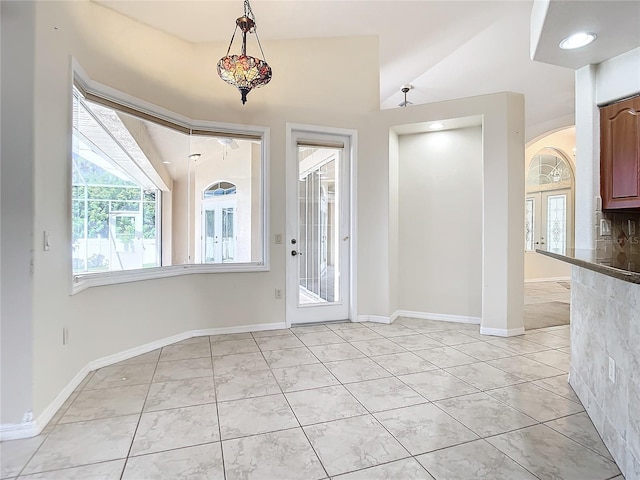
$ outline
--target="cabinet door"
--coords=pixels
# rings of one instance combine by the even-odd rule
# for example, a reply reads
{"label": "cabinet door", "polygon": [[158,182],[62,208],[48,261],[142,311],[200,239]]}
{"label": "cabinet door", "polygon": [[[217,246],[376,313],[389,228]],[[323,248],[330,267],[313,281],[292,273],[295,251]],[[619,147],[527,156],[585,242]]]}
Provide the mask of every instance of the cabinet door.
{"label": "cabinet door", "polygon": [[640,96],[600,108],[601,152],[601,194],[604,210],[625,209],[640,209]]}

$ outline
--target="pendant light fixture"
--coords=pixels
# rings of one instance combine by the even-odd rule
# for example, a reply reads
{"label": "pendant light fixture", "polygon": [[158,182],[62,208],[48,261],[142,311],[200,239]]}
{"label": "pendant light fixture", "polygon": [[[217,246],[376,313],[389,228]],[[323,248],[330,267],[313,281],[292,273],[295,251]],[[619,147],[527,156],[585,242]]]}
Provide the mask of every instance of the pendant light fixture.
{"label": "pendant light fixture", "polygon": [[[260,87],[267,84],[271,80],[272,74],[271,68],[266,61],[246,54],[246,47],[247,33],[255,33],[257,42],[263,58],[265,57],[257,34],[256,27],[255,18],[250,5],[249,0],[244,0],[244,15],[236,20],[236,26],[226,55],[217,63],[217,70],[220,77],[226,82],[238,88],[241,94],[242,103],[245,104],[247,99],[247,94],[254,88]],[[229,55],[230,50],[234,40],[238,27],[242,33],[242,46],[240,55]]]}
{"label": "pendant light fixture", "polygon": [[399,104],[400,107],[407,107],[408,105],[412,105],[413,103],[407,100],[407,94],[412,88],[413,90],[413,86],[409,84],[402,86],[401,92],[404,94],[404,101]]}

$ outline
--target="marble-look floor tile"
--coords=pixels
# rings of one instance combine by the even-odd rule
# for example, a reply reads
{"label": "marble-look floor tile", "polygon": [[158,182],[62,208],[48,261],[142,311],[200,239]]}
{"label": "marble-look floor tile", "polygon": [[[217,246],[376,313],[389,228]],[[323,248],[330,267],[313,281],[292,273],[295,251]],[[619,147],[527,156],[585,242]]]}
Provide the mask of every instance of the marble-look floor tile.
{"label": "marble-look floor tile", "polygon": [[31,438],[6,441],[0,442],[0,477],[1,479],[17,476],[45,439],[45,435],[41,435]]}
{"label": "marble-look floor tile", "polygon": [[206,404],[215,402],[215,392],[213,378],[209,377],[199,377],[197,378],[155,383],[151,384],[144,407],[145,412]]}
{"label": "marble-look floor tile", "polygon": [[433,404],[422,404],[373,414],[386,429],[390,431],[412,455],[416,455],[451,446],[477,439],[477,435]]}
{"label": "marble-look floor tile", "polygon": [[430,371],[400,376],[398,378],[417,392],[429,400],[432,401],[478,392],[478,389],[459,379],[443,370],[434,370]]}
{"label": "marble-look floor tile", "polygon": [[389,338],[394,338],[394,337],[411,335],[416,333],[415,331],[401,324],[395,322],[392,324],[372,324],[368,327],[374,332],[384,337]]}
{"label": "marble-look floor tile", "polygon": [[448,330],[450,331],[432,332],[426,334],[431,338],[445,345],[450,346],[463,344],[468,343],[477,342],[476,338],[457,331],[452,331]]}
{"label": "marble-look floor tile", "polygon": [[511,459],[484,440],[478,440],[418,456],[417,460],[439,480],[461,480],[465,479],[482,480],[538,480],[534,476]]}
{"label": "marble-look floor tile", "polygon": [[373,330],[369,328],[353,328],[349,329],[335,330],[335,333],[339,336],[344,340],[349,342],[369,340],[373,340],[383,338],[383,336]]}
{"label": "marble-look floor tile", "polygon": [[490,345],[483,341],[478,342],[468,343],[455,346],[454,348],[459,351],[475,358],[478,360],[483,361],[498,359],[512,356],[515,355],[511,352],[496,346]]}
{"label": "marble-look floor tile", "polygon": [[524,336],[515,337],[497,338],[495,337],[491,340],[486,341],[487,344],[512,352],[515,354],[525,354],[546,351],[550,350],[550,347],[527,341]]}
{"label": "marble-look floor tile", "polygon": [[131,455],[139,455],[190,446],[204,443],[208,443],[220,440],[216,404],[211,404],[201,405],[154,412],[143,413],[131,448]]}
{"label": "marble-look floor tile", "polygon": [[435,480],[413,457],[401,460],[395,461],[388,463],[341,475],[333,478],[336,480],[388,480],[392,479],[403,480]]}
{"label": "marble-look floor tile", "polygon": [[620,473],[618,469],[614,463],[584,447],[544,425],[538,425],[489,438],[487,441],[542,480],[601,480],[608,479]]}
{"label": "marble-look floor tile", "polygon": [[211,348],[209,342],[197,342],[199,343],[177,344],[169,345],[162,348],[162,352],[160,356],[160,362],[166,361],[181,360],[194,358],[207,357],[211,357]]}
{"label": "marble-look floor tile", "polygon": [[512,357],[489,361],[486,363],[514,375],[526,381],[533,381],[548,377],[560,375],[563,371],[536,361],[525,356],[516,356]]}
{"label": "marble-look floor tile", "polygon": [[114,364],[111,366],[126,365],[131,365],[149,363],[157,363],[160,357],[161,349],[158,349],[142,354]]}
{"label": "marble-look floor tile", "polygon": [[366,327],[365,322],[353,322],[347,321],[345,322],[335,322],[327,323],[326,325],[330,330],[335,331],[354,329],[364,328]]}
{"label": "marble-look floor tile", "polygon": [[327,471],[330,476],[336,475],[404,458],[409,456],[407,452],[389,432],[383,428],[371,415],[365,415],[304,427],[305,432]]}
{"label": "marble-look floor tile", "polygon": [[508,373],[485,363],[476,363],[476,364],[447,368],[446,371],[454,375],[460,379],[481,390],[486,390],[515,384],[524,381],[519,377]]}
{"label": "marble-look floor tile", "polygon": [[252,339],[253,337],[252,333],[247,332],[245,333],[235,333],[229,334],[213,335],[209,337],[210,343],[212,346],[221,342],[236,340],[243,340]]}
{"label": "marble-look floor tile", "polygon": [[275,377],[278,383],[284,392],[288,392],[316,388],[338,384],[338,380],[331,374],[323,364],[312,364],[294,367],[290,367],[272,370]]}
{"label": "marble-look floor tile", "polygon": [[283,394],[272,395],[218,403],[218,411],[221,435],[223,440],[293,428],[300,426]]}
{"label": "marble-look floor tile", "polygon": [[209,336],[205,335],[197,335],[199,336],[195,336],[173,343],[173,345],[191,344],[198,343],[207,343],[209,340]]}
{"label": "marble-look floor tile", "polygon": [[353,347],[354,346],[364,354],[368,356],[380,355],[398,353],[407,351],[405,348],[385,338],[380,339],[352,342]]}
{"label": "marble-look floor tile", "polygon": [[412,333],[412,335],[393,337],[390,340],[410,351],[430,349],[444,346],[443,344],[425,335]]}
{"label": "marble-look floor tile", "polygon": [[339,385],[287,393],[285,395],[289,403],[301,425],[307,425],[326,422],[361,415],[368,413],[366,409],[358,402],[344,386]]}
{"label": "marble-look floor tile", "polygon": [[115,387],[106,389],[94,390],[87,390],[80,392],[75,400],[64,415],[60,420],[59,424],[113,417],[134,414],[139,414],[142,410],[149,387],[148,385],[133,385],[135,386]]}
{"label": "marble-look floor tile", "polygon": [[211,358],[199,358],[195,359],[191,359],[163,362],[159,362],[153,377],[153,382],[162,382],[201,377],[209,377],[213,375],[212,362]]}
{"label": "marble-look floor tile", "polygon": [[535,353],[524,355],[526,357],[560,370],[565,373],[569,373],[570,363],[570,355],[557,350],[552,350],[548,351]]}
{"label": "marble-look floor tile", "polygon": [[238,340],[230,340],[211,344],[211,355],[215,357],[219,356],[246,353],[260,352],[260,350],[254,339],[242,339]]}
{"label": "marble-look floor tile", "polygon": [[165,480],[185,479],[192,480],[224,480],[224,473],[220,442],[207,444],[133,457],[128,459],[122,480],[140,480],[144,479]]}
{"label": "marble-look floor tile", "polygon": [[216,377],[215,381],[216,385],[216,397],[219,402],[281,393],[281,390],[276,380],[270,370],[261,370],[259,371],[240,372],[233,374],[224,376]]}
{"label": "marble-look floor tile", "polygon": [[342,383],[351,383],[361,381],[383,378],[391,376],[389,372],[380,366],[375,362],[368,358],[355,359],[333,362],[327,362],[323,365]]}
{"label": "marble-look floor tile", "polygon": [[323,324],[317,324],[315,325],[294,326],[290,328],[291,332],[295,334],[295,335],[307,333],[322,332],[332,331],[327,325]]}
{"label": "marble-look floor tile", "polygon": [[506,405],[485,393],[477,393],[435,402],[436,405],[478,435],[484,437],[506,432],[538,423],[536,420]]}
{"label": "marble-look floor tile", "polygon": [[487,392],[493,397],[503,402],[508,404],[540,422],[544,422],[568,415],[583,411],[582,405],[571,401],[542,388],[536,386],[529,383],[526,383],[498,389]]}
{"label": "marble-look floor tile", "polygon": [[265,352],[268,351],[274,351],[286,349],[297,348],[304,347],[304,344],[294,335],[289,336],[274,336],[270,337],[256,338],[256,341],[261,351]]}
{"label": "marble-look floor tile", "polygon": [[53,429],[59,422],[71,405],[75,400],[81,391],[76,390],[72,393],[58,410],[47,424],[41,433],[42,436],[49,434]]}
{"label": "marble-look floor tile", "polygon": [[308,347],[309,349],[320,361],[324,362],[344,360],[356,358],[361,358],[365,356],[361,351],[357,349],[349,343],[342,343],[338,344],[332,344]]}
{"label": "marble-look floor tile", "polygon": [[270,368],[281,368],[306,365],[320,362],[315,355],[306,347],[269,351],[264,351],[263,354]]}
{"label": "marble-look floor tile", "polygon": [[579,399],[569,384],[567,374],[556,376],[543,379],[532,382],[532,384],[540,387],[562,396],[577,403],[581,403]]}
{"label": "marble-look floor tile", "polygon": [[262,370],[266,370],[270,367],[266,362],[262,353],[257,352],[255,353],[250,353],[229,355],[213,358],[213,372],[216,377],[231,375],[235,373]]}
{"label": "marble-look floor tile", "polygon": [[607,458],[612,459],[611,455],[602,440],[589,417],[585,412],[584,412],[550,421],[544,424],[558,432],[570,438],[580,444]]}
{"label": "marble-look floor tile", "polygon": [[289,329],[283,328],[285,329],[266,330],[262,331],[258,331],[252,332],[252,335],[255,339],[276,336],[281,336],[285,335],[290,336],[294,336],[293,332]]}
{"label": "marble-look floor tile", "polygon": [[226,476],[226,480],[259,480],[276,479],[299,480],[318,480],[326,477],[326,473],[301,428],[288,430],[223,441],[223,448]]}
{"label": "marble-look floor tile", "polygon": [[404,353],[390,354],[388,355],[369,357],[374,361],[381,366],[394,375],[403,375],[422,372],[437,369],[438,367],[424,359],[411,352],[402,352]]}
{"label": "marble-look floor tile", "polygon": [[457,350],[451,347],[440,347],[431,349],[414,351],[415,354],[435,365],[440,368],[445,368],[462,365],[471,364],[477,362],[476,359]]}
{"label": "marble-look floor tile", "polygon": [[429,401],[397,378],[390,377],[381,379],[348,384],[345,386],[354,397],[371,412],[381,411],[423,403],[427,403]]}
{"label": "marble-look floor tile", "polygon": [[124,459],[111,461],[75,467],[23,476],[19,476],[20,480],[120,480],[125,463]]}
{"label": "marble-look floor tile", "polygon": [[332,331],[327,329],[327,331],[319,332],[314,332],[296,333],[297,337],[307,346],[325,345],[328,344],[344,343],[345,341],[343,338]]}
{"label": "marble-look floor tile", "polygon": [[259,348],[264,352],[275,350],[282,350],[292,348],[297,348],[304,347],[304,344],[294,335],[280,335],[273,337],[261,337],[255,338]]}
{"label": "marble-look floor tile", "polygon": [[131,365],[108,366],[97,370],[83,390],[101,389],[115,387],[136,385],[145,384],[149,384],[156,368],[156,364],[137,364]]}
{"label": "marble-look floor tile", "polygon": [[126,458],[138,421],[139,415],[126,416],[60,425],[54,428],[24,469],[24,474],[40,472],[112,460]]}
{"label": "marble-look floor tile", "polygon": [[542,332],[540,333],[528,333],[524,336],[527,341],[553,348],[559,348],[566,347],[570,345],[570,340],[566,339],[547,333]]}

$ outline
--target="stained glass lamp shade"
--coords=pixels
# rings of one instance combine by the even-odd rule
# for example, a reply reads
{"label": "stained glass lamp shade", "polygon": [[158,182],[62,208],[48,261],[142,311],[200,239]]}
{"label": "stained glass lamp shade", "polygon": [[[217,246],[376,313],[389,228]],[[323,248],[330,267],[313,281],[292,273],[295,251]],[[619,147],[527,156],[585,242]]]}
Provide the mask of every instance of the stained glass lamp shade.
{"label": "stained glass lamp shade", "polygon": [[[245,0],[245,15],[236,20],[236,28],[232,37],[226,56],[221,59],[217,65],[217,70],[220,77],[226,82],[238,88],[241,94],[242,104],[246,103],[248,93],[254,88],[257,88],[267,84],[271,80],[272,74],[271,68],[266,61],[246,54],[246,41],[247,33],[255,33],[263,58],[264,54],[255,30],[255,21],[248,0]],[[229,55],[230,50],[236,33],[239,27],[242,33],[242,46],[240,55]]]}

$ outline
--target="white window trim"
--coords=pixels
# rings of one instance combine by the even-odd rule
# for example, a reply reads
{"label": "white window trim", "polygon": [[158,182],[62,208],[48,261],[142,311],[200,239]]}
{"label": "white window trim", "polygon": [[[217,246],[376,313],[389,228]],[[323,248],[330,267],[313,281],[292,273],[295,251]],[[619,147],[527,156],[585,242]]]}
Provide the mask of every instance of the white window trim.
{"label": "white window trim", "polygon": [[[70,261],[68,270],[70,277],[70,294],[73,295],[89,288],[94,287],[179,276],[194,274],[240,273],[261,272],[270,271],[270,251],[269,247],[270,223],[269,219],[270,203],[269,187],[270,183],[270,127],[223,123],[190,119],[92,80],[73,57],[71,64],[71,80],[69,84],[69,98],[73,97],[73,85],[76,81],[87,91],[144,113],[152,115],[186,127],[193,130],[209,130],[222,133],[235,134],[252,134],[261,136],[261,189],[263,197],[262,206],[262,240],[263,258],[261,262],[229,264],[187,264],[108,272],[73,274]],[[73,125],[73,112],[69,107],[68,120],[68,135],[71,139]],[[69,206],[67,216],[68,231],[71,232],[71,209]],[[69,141],[67,157],[71,159],[71,141]],[[69,205],[71,205],[71,188],[69,188]]]}

